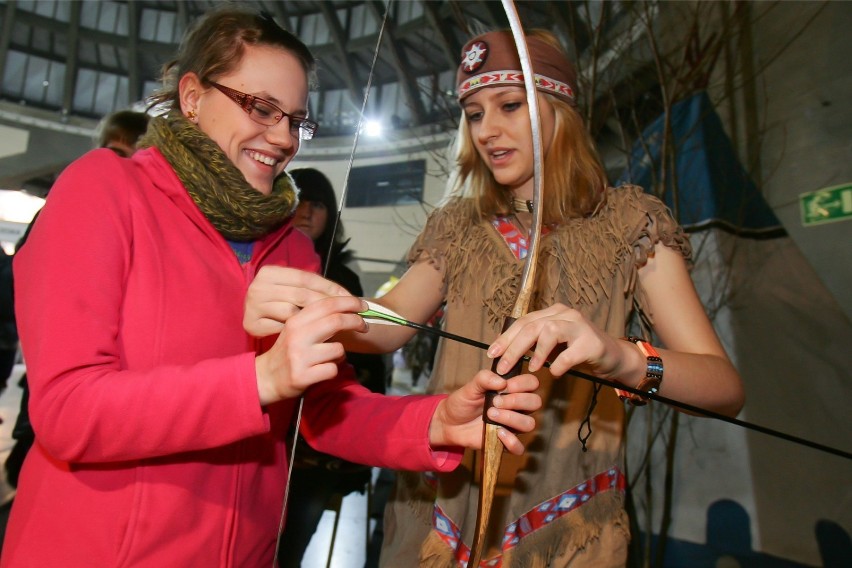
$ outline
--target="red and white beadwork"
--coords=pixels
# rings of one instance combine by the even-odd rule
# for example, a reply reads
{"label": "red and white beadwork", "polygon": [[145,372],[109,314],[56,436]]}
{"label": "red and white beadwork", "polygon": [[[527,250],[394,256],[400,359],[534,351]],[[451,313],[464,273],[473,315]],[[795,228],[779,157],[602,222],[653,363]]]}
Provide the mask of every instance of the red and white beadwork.
{"label": "red and white beadwork", "polygon": [[[482,561],[478,568],[502,568],[505,553],[518,546],[521,540],[538,530],[544,528],[580,507],[597,495],[609,491],[625,493],[627,484],[624,474],[617,468],[613,467],[535,506],[506,527],[502,540],[500,553],[492,558]],[[437,535],[454,553],[456,561],[463,566],[470,562],[470,548],[461,540],[461,530],[454,520],[449,517],[436,502],[433,507],[432,529]]]}
{"label": "red and white beadwork", "polygon": [[[473,90],[483,87],[501,85],[524,85],[524,77],[523,72],[507,70],[503,70],[484,73],[471,77],[460,84],[458,91],[458,97],[462,99],[467,92]],[[575,97],[573,89],[566,83],[558,81],[542,75],[536,74],[535,77],[536,88],[543,91],[570,98],[573,101]]]}

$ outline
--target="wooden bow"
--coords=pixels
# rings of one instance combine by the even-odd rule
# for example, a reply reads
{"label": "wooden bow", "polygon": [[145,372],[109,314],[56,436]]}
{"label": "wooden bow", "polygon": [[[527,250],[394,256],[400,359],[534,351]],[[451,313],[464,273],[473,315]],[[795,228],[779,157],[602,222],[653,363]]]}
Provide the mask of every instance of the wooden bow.
{"label": "wooden bow", "polygon": [[[525,262],[518,294],[511,315],[504,323],[504,330],[528,311],[535,284],[535,275],[538,262],[542,220],[542,173],[543,165],[540,114],[538,108],[535,81],[524,32],[516,9],[512,0],[501,0],[509,22],[521,64],[526,92],[532,132],[534,168],[534,184],[532,221],[530,229],[529,250]],[[493,398],[500,393],[490,391],[486,396],[486,402],[483,417],[484,424],[480,492],[474,538],[467,567],[479,567],[491,512],[502,455],[503,447],[498,437],[499,426],[488,419],[485,413],[493,404]],[[512,370],[503,376],[510,377],[520,374],[523,361],[519,361]]]}

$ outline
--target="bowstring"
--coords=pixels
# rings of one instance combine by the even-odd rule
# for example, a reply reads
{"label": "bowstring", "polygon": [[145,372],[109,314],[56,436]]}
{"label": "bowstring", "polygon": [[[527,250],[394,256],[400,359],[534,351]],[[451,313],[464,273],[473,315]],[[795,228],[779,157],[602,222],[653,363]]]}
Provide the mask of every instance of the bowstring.
{"label": "bowstring", "polygon": [[[389,16],[391,0],[388,0],[379,30],[375,49],[364,93],[362,104],[343,183],[335,220],[332,226],[332,231],[322,273],[323,277],[327,276],[337,230],[340,223],[342,211],[348,191],[349,180],[369,98],[374,73],[380,47]],[[294,428],[293,440],[290,452],[288,467],[288,473],[281,510],[272,567],[276,568],[281,539],[283,533],[294,465],[304,404],[304,394],[298,400]]]}
{"label": "bowstring", "polygon": [[336,219],[332,227],[332,232],[330,242],[323,274],[325,276],[327,272],[334,244],[334,238],[336,235],[349,186],[349,180],[360,135],[364,119],[376,63],[385,28],[388,20],[391,0],[389,0],[385,7],[385,11],[379,32],[375,50],[368,77],[358,121],[349,158],[339,201]]}

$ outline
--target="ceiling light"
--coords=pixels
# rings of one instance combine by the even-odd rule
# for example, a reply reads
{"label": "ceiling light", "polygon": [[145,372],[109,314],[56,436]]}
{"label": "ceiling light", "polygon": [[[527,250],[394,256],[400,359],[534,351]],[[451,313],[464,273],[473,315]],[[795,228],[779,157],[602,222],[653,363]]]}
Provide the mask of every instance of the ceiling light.
{"label": "ceiling light", "polygon": [[377,137],[381,136],[383,128],[381,122],[374,120],[366,120],[363,126],[363,132],[368,136],[373,137]]}

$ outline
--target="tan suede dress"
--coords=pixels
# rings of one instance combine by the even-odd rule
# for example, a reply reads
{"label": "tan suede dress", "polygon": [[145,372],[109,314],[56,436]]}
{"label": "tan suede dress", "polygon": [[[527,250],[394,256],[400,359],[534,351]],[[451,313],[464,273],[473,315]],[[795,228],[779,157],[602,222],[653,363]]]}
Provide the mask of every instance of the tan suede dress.
{"label": "tan suede dress", "polygon": [[[583,453],[577,434],[592,399],[594,384],[571,376],[553,381],[547,371],[539,373],[546,404],[536,415],[536,432],[525,436],[527,451],[521,458],[504,453],[498,495],[495,501],[482,566],[553,567],[624,566],[630,530],[623,505],[625,481],[621,471],[624,405],[610,388],[601,388],[591,419],[592,434]],[[633,185],[608,190],[607,200],[597,213],[554,228],[542,239],[537,291],[530,309],[538,309],[559,302],[577,309],[613,336],[624,337],[627,323],[636,307],[650,319],[637,273],[658,241],[689,258],[692,251],[688,239],[663,203]],[[477,220],[471,200],[458,198],[432,213],[409,254],[410,263],[424,255],[443,274],[446,300],[445,330],[489,343],[498,335],[503,319],[511,312],[523,266],[489,220]],[[454,472],[443,474],[401,472],[386,511],[382,566],[395,568],[464,566],[468,562],[478,503],[477,452],[468,451],[465,460]],[[491,365],[484,352],[457,342],[441,341],[428,392],[449,392]]]}

